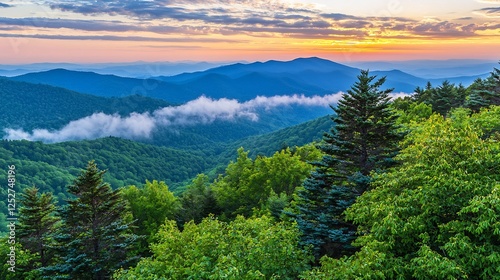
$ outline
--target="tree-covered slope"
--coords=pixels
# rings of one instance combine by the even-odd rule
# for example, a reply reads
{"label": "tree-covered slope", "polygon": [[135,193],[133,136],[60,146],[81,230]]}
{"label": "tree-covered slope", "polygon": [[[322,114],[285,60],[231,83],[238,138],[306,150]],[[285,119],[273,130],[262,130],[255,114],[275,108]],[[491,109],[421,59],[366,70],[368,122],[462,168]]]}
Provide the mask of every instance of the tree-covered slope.
{"label": "tree-covered slope", "polygon": [[30,130],[36,128],[54,129],[59,128],[71,121],[91,115],[97,112],[103,112],[109,114],[117,113],[121,115],[127,115],[133,112],[141,112],[152,111],[172,104],[165,101],[136,95],[129,96],[121,98],[105,98],[76,92],[61,88],[46,85],[21,82],[0,78],[0,111],[2,112],[0,116],[0,128],[21,128],[25,130]]}
{"label": "tree-covered slope", "polygon": [[[20,141],[10,141],[6,140],[0,141],[0,161],[5,165],[17,164],[22,185],[35,185],[42,189],[52,189],[57,192],[73,179],[70,175],[75,175],[80,168],[93,158],[104,169],[108,169],[107,177],[114,188],[125,185],[142,183],[147,179],[156,179],[165,181],[169,183],[182,181],[192,177],[210,167],[213,163],[213,158],[208,156],[202,151],[188,151],[150,145],[113,137],[108,137],[90,141],[78,141],[53,144],[44,144],[40,142]],[[67,175],[54,177],[43,173],[41,169],[45,169]]]}
{"label": "tree-covered slope", "polygon": [[[35,185],[43,191],[51,191],[61,198],[65,197],[64,188],[72,181],[79,171],[88,161],[95,160],[103,169],[107,169],[106,178],[114,188],[134,184],[141,184],[147,180],[158,180],[167,182],[174,189],[184,182],[200,173],[210,171],[217,172],[214,168],[225,165],[236,157],[236,151],[240,146],[250,151],[252,157],[261,154],[270,155],[286,146],[295,147],[321,139],[322,133],[330,128],[332,124],[331,119],[327,116],[312,121],[266,134],[244,138],[230,143],[207,142],[202,146],[196,147],[172,148],[142,143],[114,137],[109,137],[87,141],[75,141],[52,144],[45,144],[40,142],[0,140],[0,165],[6,166],[15,164],[19,172],[17,176],[21,188]],[[5,170],[0,170],[1,177],[5,176]]]}
{"label": "tree-covered slope", "polygon": [[245,149],[250,151],[250,156],[263,155],[270,156],[275,152],[287,147],[301,146],[312,142],[321,140],[323,133],[331,128],[333,124],[330,116],[324,116],[313,120],[265,134],[252,136],[230,143],[226,152],[227,155],[234,152],[238,147],[244,147]]}

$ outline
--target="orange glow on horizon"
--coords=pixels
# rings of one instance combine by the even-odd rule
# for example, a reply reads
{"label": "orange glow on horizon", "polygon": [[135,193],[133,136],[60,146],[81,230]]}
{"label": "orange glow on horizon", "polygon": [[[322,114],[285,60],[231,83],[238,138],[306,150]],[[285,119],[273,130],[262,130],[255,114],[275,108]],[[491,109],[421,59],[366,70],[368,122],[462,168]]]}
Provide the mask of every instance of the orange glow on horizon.
{"label": "orange glow on horizon", "polygon": [[105,62],[158,61],[236,61],[245,60],[249,61],[280,60],[287,60],[299,57],[307,57],[316,56],[338,61],[397,60],[430,59],[453,59],[462,58],[499,60],[497,53],[500,42],[499,38],[479,39],[455,39],[431,41],[422,39],[401,40],[397,39],[372,38],[368,41],[311,40],[287,38],[256,38],[252,41],[235,37],[235,42],[173,43],[150,42],[57,40],[22,38],[0,38],[0,63],[7,64],[17,64],[37,62],[64,62],[87,63]]}

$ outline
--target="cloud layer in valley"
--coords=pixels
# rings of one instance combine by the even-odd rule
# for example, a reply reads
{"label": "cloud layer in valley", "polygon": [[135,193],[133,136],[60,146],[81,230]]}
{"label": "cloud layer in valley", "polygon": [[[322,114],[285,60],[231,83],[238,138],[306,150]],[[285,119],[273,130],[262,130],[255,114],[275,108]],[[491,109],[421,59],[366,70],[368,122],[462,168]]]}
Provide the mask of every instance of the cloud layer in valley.
{"label": "cloud layer in valley", "polygon": [[90,116],[70,122],[59,130],[50,131],[46,129],[36,129],[31,132],[27,132],[21,129],[4,129],[5,135],[4,139],[16,140],[23,139],[33,141],[41,141],[49,143],[73,140],[94,139],[102,137],[113,136],[131,139],[149,138],[155,129],[161,127],[177,127],[212,123],[216,121],[234,121],[238,119],[246,119],[255,121],[259,119],[258,110],[269,109],[284,106],[298,105],[305,106],[321,106],[326,107],[337,102],[341,97],[342,93],[328,95],[307,97],[303,95],[260,97],[241,103],[236,100],[223,98],[215,100],[204,96],[180,106],[162,108],[151,113],[133,113],[125,117],[100,113],[96,113]]}

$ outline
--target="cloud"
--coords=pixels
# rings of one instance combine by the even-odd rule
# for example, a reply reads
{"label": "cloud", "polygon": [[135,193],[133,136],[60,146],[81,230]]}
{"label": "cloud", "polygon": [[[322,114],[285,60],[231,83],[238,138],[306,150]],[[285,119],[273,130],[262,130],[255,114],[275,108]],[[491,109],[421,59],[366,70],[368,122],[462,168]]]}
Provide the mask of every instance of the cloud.
{"label": "cloud", "polygon": [[410,96],[414,93],[408,93],[400,92],[398,93],[390,93],[389,95],[392,101],[393,100],[398,98],[402,98]]}
{"label": "cloud", "polygon": [[409,31],[416,35],[438,37],[467,37],[474,36],[476,29],[476,24],[470,24],[466,25],[458,24],[446,21],[439,21],[437,22],[422,22],[416,25],[407,27]]}
{"label": "cloud", "polygon": [[141,114],[133,113],[125,118],[115,115],[109,115],[102,113],[95,113],[93,115],[77,120],[71,122],[58,131],[49,131],[45,129],[35,129],[32,133],[28,133],[22,130],[6,129],[4,130],[7,135],[5,138],[14,140],[21,139],[50,142],[60,142],[70,140],[93,139],[108,136],[114,136],[128,138],[148,137],[151,133],[155,125],[153,119],[147,114]]}
{"label": "cloud", "polygon": [[258,109],[270,109],[278,107],[295,105],[306,106],[321,106],[325,107],[335,103],[341,98],[342,93],[328,95],[307,97],[303,95],[260,97],[242,103],[236,100],[223,98],[215,100],[204,96],[179,106],[162,108],[151,113],[133,113],[126,117],[101,113],[96,113],[90,116],[70,122],[59,130],[36,129],[30,132],[19,129],[4,129],[5,135],[4,139],[16,140],[23,139],[50,143],[74,140],[93,139],[110,136],[132,139],[150,138],[155,129],[163,127],[175,128],[181,126],[187,126],[212,123],[216,121],[234,121],[238,119],[248,119],[256,122],[259,118]]}
{"label": "cloud", "polygon": [[500,7],[488,7],[490,8],[485,8],[478,10],[474,11],[475,13],[483,16],[489,18],[500,18]]}
{"label": "cloud", "polygon": [[44,28],[52,28],[56,29],[65,28],[82,30],[89,31],[113,31],[117,32],[134,31],[144,31],[144,28],[136,25],[129,25],[123,24],[119,22],[105,21],[83,20],[60,19],[42,18],[12,18],[0,17],[0,25],[7,25],[22,26]]}
{"label": "cloud", "polygon": [[0,25],[28,27],[34,28],[55,29],[67,28],[68,29],[88,31],[101,31],[118,32],[141,31],[162,34],[180,34],[187,35],[206,34],[215,31],[203,26],[182,26],[155,25],[126,24],[120,21],[88,20],[66,19],[40,18],[12,18],[0,17]]}
{"label": "cloud", "polygon": [[11,5],[0,2],[0,8],[5,8],[14,7]]}
{"label": "cloud", "polygon": [[325,18],[329,18],[335,20],[347,20],[345,19],[354,20],[360,20],[363,18],[359,17],[345,14],[337,13],[332,13],[328,14],[322,14],[321,16]]}
{"label": "cloud", "polygon": [[[292,4],[282,0],[127,0],[94,1],[90,0],[53,0],[55,1],[41,1],[55,10],[81,14],[89,16],[100,15],[116,16],[116,21],[55,18],[26,18],[18,19],[4,17],[0,18],[0,24],[12,28],[18,26],[31,32],[18,32],[20,37],[67,40],[107,40],[130,41],[172,42],[176,36],[178,42],[221,42],[208,35],[220,35],[228,37],[232,35],[243,35],[255,37],[284,37],[302,39],[347,40],[370,41],[374,38],[385,39],[418,39],[461,38],[482,36],[475,31],[482,30],[497,30],[490,24],[478,26],[467,22],[462,18],[451,21],[436,19],[432,21],[398,17],[357,16],[339,13],[324,13],[314,5]],[[64,35],[48,30],[62,28],[92,32],[92,34]],[[487,17],[499,17],[497,8],[485,8],[475,12]],[[108,32],[133,32],[134,36],[115,36]],[[163,40],[158,34],[171,36]],[[226,39],[221,41],[228,42],[233,40]]]}
{"label": "cloud", "polygon": [[275,96],[269,97],[259,96],[251,100],[242,104],[246,108],[263,108],[268,109],[276,107],[285,106],[295,105],[308,106],[321,106],[325,107],[335,103],[342,97],[342,93],[337,93],[339,94],[334,94],[322,96],[317,96],[307,97],[303,95],[293,95]]}
{"label": "cloud", "polygon": [[89,40],[112,41],[124,41],[165,42],[169,43],[186,42],[228,42],[226,43],[243,42],[240,40],[227,39],[207,38],[186,38],[188,37],[181,38],[177,37],[173,38],[160,38],[156,37],[134,36],[125,36],[103,35],[68,35],[46,34],[22,34],[4,33],[0,33],[0,37],[13,38],[27,38],[42,39],[65,40]]}

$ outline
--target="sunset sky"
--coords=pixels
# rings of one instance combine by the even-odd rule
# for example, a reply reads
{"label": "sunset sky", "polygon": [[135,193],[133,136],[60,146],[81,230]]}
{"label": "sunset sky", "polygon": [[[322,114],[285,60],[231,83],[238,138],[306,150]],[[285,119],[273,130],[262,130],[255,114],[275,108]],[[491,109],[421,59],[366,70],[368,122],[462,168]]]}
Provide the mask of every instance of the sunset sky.
{"label": "sunset sky", "polygon": [[358,61],[430,59],[481,59],[500,60],[500,0],[309,0],[305,1],[283,0],[129,0],[122,1],[36,0],[29,1],[0,0],[0,64],[17,64],[37,62],[77,62],[81,63],[147,61],[226,61],[245,60],[250,61],[274,59],[285,60],[300,57],[317,56],[341,62]]}

